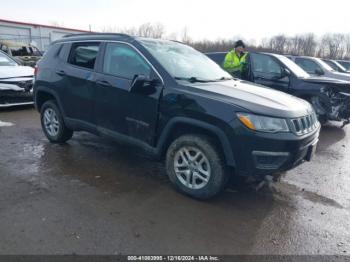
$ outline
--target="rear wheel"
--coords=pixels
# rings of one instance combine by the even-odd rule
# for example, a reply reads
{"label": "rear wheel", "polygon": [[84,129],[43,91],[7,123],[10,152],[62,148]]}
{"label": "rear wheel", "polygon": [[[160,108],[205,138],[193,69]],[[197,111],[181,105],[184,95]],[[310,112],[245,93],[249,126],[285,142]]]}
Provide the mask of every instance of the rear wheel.
{"label": "rear wheel", "polygon": [[169,178],[176,188],[183,193],[197,199],[209,199],[222,191],[226,184],[228,179],[226,172],[226,168],[218,150],[213,142],[208,137],[199,135],[183,135],[175,140],[168,149],[166,159],[166,167]]}
{"label": "rear wheel", "polygon": [[42,128],[46,136],[50,142],[55,143],[63,143],[70,139],[73,135],[73,131],[69,129],[65,126],[61,112],[56,104],[53,100],[49,100],[42,105],[41,110],[41,122]]}

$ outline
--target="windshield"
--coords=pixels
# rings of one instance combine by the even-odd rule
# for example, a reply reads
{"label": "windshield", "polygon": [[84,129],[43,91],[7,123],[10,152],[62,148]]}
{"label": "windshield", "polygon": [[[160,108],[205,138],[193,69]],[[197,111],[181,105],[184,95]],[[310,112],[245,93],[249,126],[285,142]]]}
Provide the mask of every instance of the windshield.
{"label": "windshield", "polygon": [[350,62],[344,61],[336,61],[339,63],[348,70],[350,70]]}
{"label": "windshield", "polygon": [[324,69],[327,71],[333,71],[331,72],[337,71],[335,70],[330,66],[326,63],[320,59],[318,58],[314,58],[323,68]]}
{"label": "windshield", "polygon": [[344,72],[348,70],[342,65],[338,62],[337,61],[333,61],[334,65],[335,63],[337,67],[341,69],[342,72]]}
{"label": "windshield", "polygon": [[17,66],[17,63],[13,60],[9,58],[9,57],[4,54],[0,52],[0,66]]}
{"label": "windshield", "polygon": [[332,67],[333,70],[338,71],[339,71],[337,65],[336,64],[329,60],[322,60],[331,67]]}
{"label": "windshield", "polygon": [[277,58],[290,70],[298,77],[303,78],[307,78],[311,76],[299,66],[291,60],[288,58],[284,56],[280,55],[276,55]]}
{"label": "windshield", "polygon": [[218,65],[205,55],[186,45],[176,42],[163,40],[141,39],[140,41],[146,48],[168,72],[173,77],[178,80],[187,80],[193,82],[218,81],[232,79],[232,76],[222,69]]}

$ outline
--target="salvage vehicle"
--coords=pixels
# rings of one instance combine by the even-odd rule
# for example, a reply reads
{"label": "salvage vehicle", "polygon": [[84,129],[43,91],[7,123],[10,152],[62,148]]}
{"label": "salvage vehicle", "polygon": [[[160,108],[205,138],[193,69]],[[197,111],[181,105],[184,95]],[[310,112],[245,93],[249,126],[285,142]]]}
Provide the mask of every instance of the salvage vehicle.
{"label": "salvage vehicle", "polygon": [[350,74],[350,71],[349,71],[339,63],[337,61],[329,59],[322,59],[322,61],[323,61],[331,67],[332,67],[333,70],[337,71],[337,72]]}
{"label": "salvage vehicle", "polygon": [[[247,70],[243,75],[243,79],[281,91],[288,93],[306,100],[311,103],[317,114],[320,122],[324,123],[330,120],[343,122],[343,126],[349,123],[350,115],[350,82],[330,78],[311,76],[291,60],[284,56],[270,53],[266,53],[250,52],[247,61]],[[220,65],[222,66],[226,53],[222,52],[208,53],[207,56]]]}
{"label": "salvage vehicle", "polygon": [[36,108],[41,114],[41,121],[43,132],[51,143],[64,143],[72,137],[74,131],[86,131],[132,145],[139,146],[158,159],[165,158],[166,171],[171,181],[179,191],[197,199],[206,199],[212,197],[222,191],[231,175],[252,176],[262,178],[278,174],[312,158],[318,141],[320,126],[315,113],[310,104],[304,100],[273,90],[233,78],[205,55],[184,44],[172,41],[142,38],[119,34],[83,34],[63,38],[53,43],[38,64],[34,90]]}
{"label": "salvage vehicle", "polygon": [[42,56],[42,54],[35,46],[23,43],[21,43],[10,41],[6,41],[0,40],[0,50],[4,52],[13,57],[19,63],[23,65],[28,66],[35,67],[35,66],[38,60],[39,61]]}
{"label": "salvage vehicle", "polygon": [[6,107],[24,105],[28,105],[33,104],[33,85],[34,69],[31,67],[19,65],[16,61],[6,54],[0,51],[0,107]]}
{"label": "salvage vehicle", "polygon": [[336,61],[340,64],[345,68],[350,71],[350,61],[340,60],[338,60]]}
{"label": "salvage vehicle", "polygon": [[350,74],[345,73],[341,73],[335,70],[321,59],[319,58],[314,57],[298,56],[288,56],[288,59],[289,58],[302,68],[309,74],[316,76],[320,76],[325,77],[332,78],[340,80],[350,81]]}

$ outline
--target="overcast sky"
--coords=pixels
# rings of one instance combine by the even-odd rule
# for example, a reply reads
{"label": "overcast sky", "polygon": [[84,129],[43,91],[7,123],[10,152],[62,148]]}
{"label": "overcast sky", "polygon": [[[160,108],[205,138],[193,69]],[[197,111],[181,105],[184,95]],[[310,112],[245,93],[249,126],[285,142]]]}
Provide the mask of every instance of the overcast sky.
{"label": "overcast sky", "polygon": [[54,21],[69,27],[88,30],[90,24],[96,32],[106,26],[113,26],[122,28],[136,26],[146,22],[160,22],[165,26],[167,34],[178,33],[186,26],[190,35],[194,40],[203,39],[231,38],[238,35],[246,39],[260,39],[281,33],[290,35],[308,32],[313,32],[318,35],[328,32],[350,33],[349,19],[350,9],[350,0],[344,0],[259,0],[217,0],[213,1],[195,0],[178,0],[174,1],[160,0],[59,0],[55,1],[43,0],[33,0],[29,1],[19,0],[7,0],[1,2],[1,9],[0,18],[14,20],[37,23],[49,24]]}

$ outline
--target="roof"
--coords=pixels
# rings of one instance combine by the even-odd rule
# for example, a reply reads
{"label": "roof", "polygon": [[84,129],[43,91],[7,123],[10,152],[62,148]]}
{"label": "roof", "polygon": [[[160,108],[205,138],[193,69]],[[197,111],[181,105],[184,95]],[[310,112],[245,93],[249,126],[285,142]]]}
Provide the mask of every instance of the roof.
{"label": "roof", "polygon": [[17,21],[2,19],[0,19],[0,22],[9,23],[20,25],[28,26],[39,27],[43,27],[55,29],[61,30],[65,30],[79,32],[89,32],[91,31],[76,29],[70,28],[57,26],[47,25],[34,23],[30,23]]}
{"label": "roof", "polygon": [[112,33],[93,33],[89,32],[89,33],[78,34],[74,34],[68,35],[60,39],[55,41],[57,43],[61,42],[74,41],[81,41],[106,40],[110,40],[127,41],[134,40],[135,38],[126,34]]}

